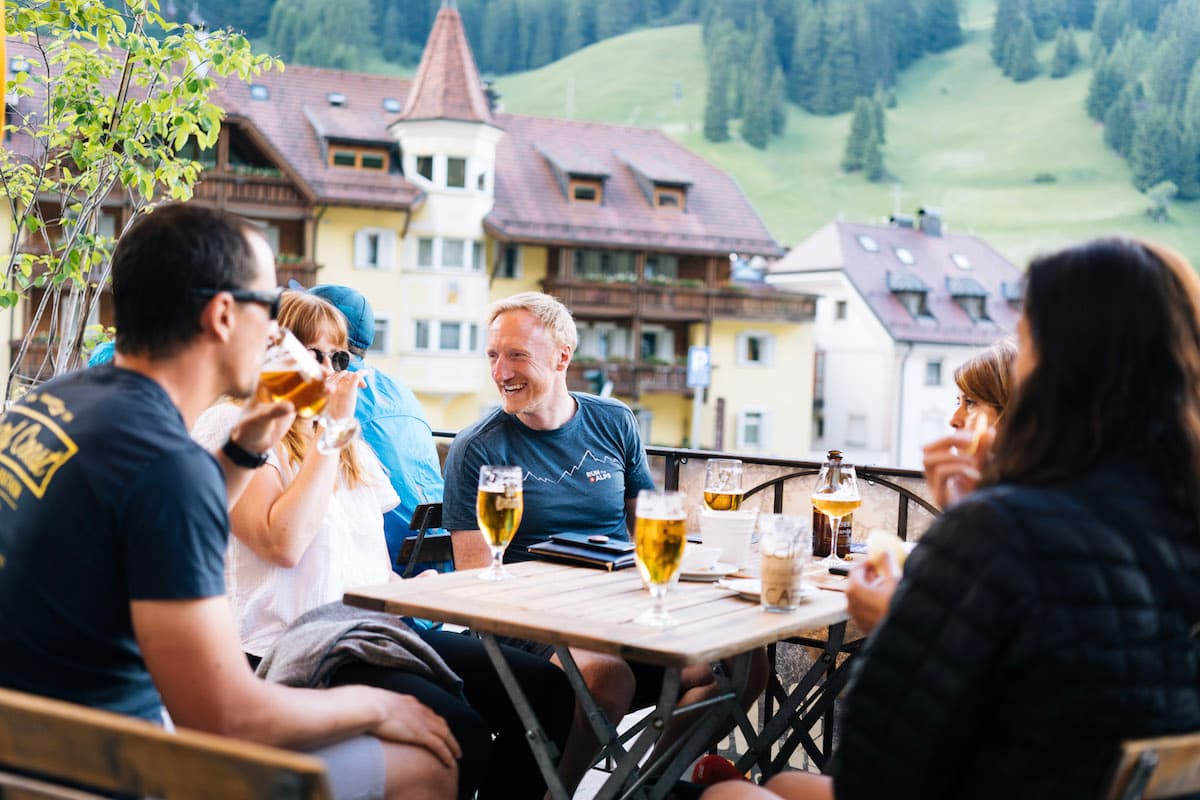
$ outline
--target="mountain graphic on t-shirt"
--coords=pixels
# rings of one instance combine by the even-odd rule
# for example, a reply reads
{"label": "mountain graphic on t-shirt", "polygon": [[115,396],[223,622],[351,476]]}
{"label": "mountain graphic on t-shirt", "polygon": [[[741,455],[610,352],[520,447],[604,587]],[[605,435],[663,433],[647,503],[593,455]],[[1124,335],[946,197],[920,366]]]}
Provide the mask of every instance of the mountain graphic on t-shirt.
{"label": "mountain graphic on t-shirt", "polygon": [[[599,465],[602,469],[596,470],[588,469],[589,479],[593,481],[606,479],[612,475],[606,469],[615,466],[619,472],[622,468],[622,461],[606,456],[598,456],[588,449],[583,454],[578,463],[570,468],[564,470],[556,477],[544,477],[527,471],[525,476],[526,480],[534,480],[548,484],[559,484],[563,480],[573,476],[580,470],[589,466],[589,460],[592,464]],[[593,476],[592,472],[600,472],[603,476]]]}

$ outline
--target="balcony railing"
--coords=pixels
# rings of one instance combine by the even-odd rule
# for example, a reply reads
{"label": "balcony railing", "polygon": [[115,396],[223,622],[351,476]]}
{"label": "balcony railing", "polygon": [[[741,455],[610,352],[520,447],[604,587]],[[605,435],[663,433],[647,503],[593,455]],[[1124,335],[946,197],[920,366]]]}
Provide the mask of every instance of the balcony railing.
{"label": "balcony railing", "polygon": [[592,362],[573,362],[568,368],[567,379],[569,388],[578,391],[592,391],[595,387],[585,374],[600,369],[606,381],[612,381],[614,395],[637,397],[643,393],[670,393],[690,397],[693,391],[686,386],[686,367],[677,365],[621,362]]}
{"label": "balcony railing", "polygon": [[206,171],[202,173],[194,191],[194,197],[223,206],[232,204],[270,206],[275,208],[288,207],[299,209],[307,207],[308,203],[292,182],[285,178],[261,175],[243,175],[230,172]]}
{"label": "balcony railing", "polygon": [[693,321],[722,317],[768,321],[810,322],[815,316],[815,298],[767,288],[737,287],[698,287],[694,286],[591,281],[548,276],[543,283],[545,291],[556,296],[578,316],[594,318],[624,318],[636,315],[646,319]]}
{"label": "balcony railing", "polygon": [[[50,379],[54,374],[53,358],[57,350],[57,344],[44,341],[30,341],[23,358],[18,361],[22,343],[21,339],[10,340],[10,364],[17,365],[14,374],[19,382],[33,384]],[[71,357],[69,368],[75,369],[83,365],[82,358],[76,355]],[[52,356],[47,357],[48,350]]]}

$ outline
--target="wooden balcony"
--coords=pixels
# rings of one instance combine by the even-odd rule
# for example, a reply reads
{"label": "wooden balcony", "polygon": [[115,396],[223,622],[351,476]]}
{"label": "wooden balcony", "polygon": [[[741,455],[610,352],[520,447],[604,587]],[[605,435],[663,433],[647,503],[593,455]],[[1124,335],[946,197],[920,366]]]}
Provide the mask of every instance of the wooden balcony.
{"label": "wooden balcony", "polygon": [[544,290],[560,299],[578,317],[594,319],[621,319],[636,316],[648,320],[696,322],[711,318],[730,318],[751,320],[804,322],[812,321],[815,315],[815,298],[767,288],[749,287],[703,287],[576,280],[549,276],[543,282]]}
{"label": "wooden balcony", "polygon": [[692,390],[686,386],[686,366],[681,365],[617,362],[584,361],[579,363],[572,363],[568,368],[567,378],[569,388],[575,391],[593,392],[596,387],[584,374],[600,369],[604,374],[605,379],[613,382],[613,394],[628,397],[637,397],[644,393],[668,393],[691,397]]}
{"label": "wooden balcony", "polygon": [[277,261],[276,265],[277,285],[287,287],[289,280],[295,279],[306,288],[312,288],[317,282],[317,273],[321,266],[312,261]]}
{"label": "wooden balcony", "polygon": [[[51,344],[44,341],[34,341],[30,343],[26,350],[24,357],[18,362],[18,357],[21,347],[21,339],[12,339],[10,343],[10,363],[16,363],[16,369],[14,374],[19,382],[36,383],[50,379],[54,375],[53,354],[47,359],[47,352]],[[83,359],[76,355],[70,360],[69,369],[75,369],[84,365]]]}
{"label": "wooden balcony", "polygon": [[307,209],[308,202],[289,179],[265,175],[244,175],[226,171],[215,171],[205,170],[200,176],[194,190],[194,197],[226,208],[230,205],[253,206],[266,206],[275,209],[290,209],[298,212]]}

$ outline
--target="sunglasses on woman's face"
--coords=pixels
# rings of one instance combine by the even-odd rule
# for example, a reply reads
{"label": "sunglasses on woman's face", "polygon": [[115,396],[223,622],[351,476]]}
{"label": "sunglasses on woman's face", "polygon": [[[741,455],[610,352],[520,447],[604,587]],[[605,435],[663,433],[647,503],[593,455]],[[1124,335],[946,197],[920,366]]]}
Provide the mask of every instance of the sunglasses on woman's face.
{"label": "sunglasses on woman's face", "polygon": [[326,352],[314,347],[309,347],[308,349],[314,356],[319,365],[324,365],[327,359],[335,372],[345,371],[348,367],[351,359],[351,354],[345,350],[335,350]]}

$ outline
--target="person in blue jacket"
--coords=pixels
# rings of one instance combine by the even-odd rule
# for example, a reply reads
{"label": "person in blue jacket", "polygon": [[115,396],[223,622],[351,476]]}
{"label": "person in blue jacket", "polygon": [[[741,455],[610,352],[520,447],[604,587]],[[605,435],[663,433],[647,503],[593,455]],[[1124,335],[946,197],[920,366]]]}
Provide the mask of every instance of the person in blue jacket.
{"label": "person in blue jacket", "polygon": [[[409,523],[418,504],[442,501],[443,483],[440,461],[430,426],[418,401],[411,390],[379,369],[371,369],[364,387],[359,390],[355,415],[361,426],[364,439],[382,463],[400,500],[399,506],[384,514],[384,525],[390,559],[394,572],[403,573],[405,565],[397,562],[405,539],[410,534]],[[321,284],[307,291],[333,304],[348,320],[349,350],[353,356],[349,370],[365,370],[364,357],[374,341],[375,317],[370,304],[360,292],[348,286]],[[293,282],[292,288],[303,288]]]}

